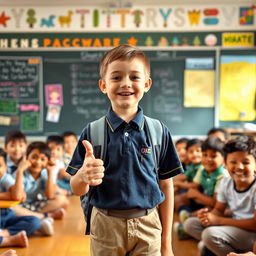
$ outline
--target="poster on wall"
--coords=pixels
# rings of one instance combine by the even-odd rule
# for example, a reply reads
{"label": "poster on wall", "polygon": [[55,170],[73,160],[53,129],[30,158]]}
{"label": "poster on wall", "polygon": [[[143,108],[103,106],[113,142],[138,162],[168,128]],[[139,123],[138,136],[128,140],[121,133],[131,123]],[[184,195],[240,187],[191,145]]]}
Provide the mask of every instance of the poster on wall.
{"label": "poster on wall", "polygon": [[221,121],[255,121],[256,117],[255,101],[256,95],[256,56],[222,56],[221,59],[220,87],[220,104],[219,115]]}

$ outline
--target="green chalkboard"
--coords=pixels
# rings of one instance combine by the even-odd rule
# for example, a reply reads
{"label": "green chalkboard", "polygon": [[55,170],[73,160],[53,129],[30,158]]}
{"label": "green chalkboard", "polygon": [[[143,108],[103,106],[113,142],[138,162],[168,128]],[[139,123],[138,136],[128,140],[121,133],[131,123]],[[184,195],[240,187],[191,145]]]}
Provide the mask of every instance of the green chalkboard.
{"label": "green chalkboard", "polygon": [[[15,68],[13,75],[7,78],[0,75],[0,132],[2,136],[10,129],[20,129],[28,135],[46,136],[55,133],[61,133],[67,130],[71,130],[79,134],[87,123],[105,114],[109,106],[109,102],[106,96],[102,94],[98,88],[98,62],[105,52],[101,51],[76,51],[61,50],[57,51],[18,51],[1,52],[0,69],[9,60],[22,60],[26,69],[21,70],[20,80],[14,82]],[[215,59],[215,50],[204,51],[183,51],[145,51],[151,61],[151,76],[154,84],[151,89],[144,97],[141,103],[145,114],[161,120],[169,127],[173,135],[204,135],[214,124],[214,108],[184,108],[183,103],[184,88],[183,90],[185,62],[187,57],[199,58],[206,57]],[[54,105],[51,101],[50,94],[53,90],[57,90],[58,98]],[[52,110],[58,113],[57,120],[50,116]],[[12,92],[19,89],[22,93],[17,96]],[[26,70],[30,72],[27,76],[22,76]],[[35,68],[30,70],[30,64]],[[7,82],[11,83],[8,87]]]}

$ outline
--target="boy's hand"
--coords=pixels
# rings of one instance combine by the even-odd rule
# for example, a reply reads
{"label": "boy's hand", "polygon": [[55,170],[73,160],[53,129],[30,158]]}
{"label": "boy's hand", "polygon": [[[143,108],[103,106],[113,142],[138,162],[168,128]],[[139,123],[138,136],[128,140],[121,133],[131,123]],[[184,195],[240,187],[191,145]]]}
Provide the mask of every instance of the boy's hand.
{"label": "boy's hand", "polygon": [[17,171],[19,170],[19,171],[23,172],[30,167],[31,164],[29,160],[28,161],[26,156],[24,156],[18,166]]}
{"label": "boy's hand", "polygon": [[91,186],[96,186],[102,183],[102,182],[104,175],[104,170],[103,161],[100,159],[95,159],[94,153],[93,152],[93,148],[90,142],[86,140],[83,140],[83,144],[85,148],[86,152],[84,161],[83,165],[80,170],[80,175],[84,182]]}

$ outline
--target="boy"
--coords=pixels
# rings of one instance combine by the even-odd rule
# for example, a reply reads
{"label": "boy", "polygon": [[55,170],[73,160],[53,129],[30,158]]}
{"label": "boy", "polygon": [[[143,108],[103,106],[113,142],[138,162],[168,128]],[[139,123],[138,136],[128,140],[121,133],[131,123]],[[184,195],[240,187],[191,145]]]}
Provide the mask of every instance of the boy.
{"label": "boy", "polygon": [[185,192],[190,188],[194,186],[192,182],[198,170],[203,168],[202,163],[201,165],[202,157],[202,141],[198,139],[195,138],[195,139],[188,140],[186,148],[187,154],[187,158],[190,163],[187,167],[185,173],[177,176],[174,181],[175,200],[174,204],[175,210],[176,211],[180,212],[180,208],[183,204],[183,200],[187,201],[187,198]]}
{"label": "boy", "polygon": [[[253,244],[256,239],[256,181],[255,177],[256,167],[256,143],[252,137],[248,136],[240,136],[228,142],[225,147],[225,165],[230,175],[222,180],[217,195],[217,201],[213,210],[203,209],[198,212],[198,218],[190,218],[185,221],[184,225],[186,232],[198,240],[202,240],[204,245],[214,253],[219,256],[226,255],[231,252],[248,251],[253,248]],[[228,206],[231,210],[233,216],[229,217],[224,215],[225,210]]]}
{"label": "boy", "polygon": [[[11,208],[2,208],[0,212],[0,247],[15,246],[28,247],[28,240],[27,236],[33,233],[38,230],[42,231],[45,234],[49,234],[45,232],[50,229],[47,220],[45,219],[41,221],[40,219],[34,216],[16,216],[14,212]],[[6,172],[6,154],[0,147],[0,200],[13,200],[22,201],[24,198],[24,191],[20,185],[18,180],[14,180],[12,176]]]}
{"label": "boy", "polygon": [[61,195],[56,195],[56,190],[57,188],[53,173],[55,166],[51,165],[50,158],[51,152],[48,146],[43,142],[33,142],[28,146],[26,156],[27,160],[24,160],[24,167],[17,169],[17,175],[19,175],[19,180],[21,184],[23,184],[26,195],[26,201],[19,206],[15,206],[15,211],[17,215],[31,215],[39,217],[37,218],[50,217],[56,219],[61,219],[64,217],[65,211],[62,207],[66,207],[68,205],[68,201],[66,197]]}
{"label": "boy", "polygon": [[57,193],[62,193],[60,194],[66,195],[71,192],[70,183],[69,185],[70,179],[70,175],[65,171],[66,169],[64,162],[63,155],[64,157],[64,142],[62,137],[58,135],[52,135],[47,137],[47,144],[51,151],[51,160],[55,165],[54,171],[53,174],[56,180],[57,180],[57,185],[62,189],[58,189]]}
{"label": "boy", "polygon": [[182,225],[186,219],[190,216],[195,216],[198,210],[204,207],[212,208],[216,201],[216,195],[219,184],[221,180],[226,174],[223,164],[224,164],[224,150],[223,152],[224,143],[220,139],[215,137],[211,137],[206,140],[202,145],[202,164],[204,168],[198,170],[191,184],[191,186],[186,193],[186,200],[183,201],[183,206],[180,206],[180,210],[179,217],[181,223],[178,227],[176,223],[175,226],[180,239],[188,237],[184,234]]}
{"label": "boy", "polygon": [[120,45],[105,54],[100,63],[100,75],[99,86],[102,92],[107,95],[111,103],[111,107],[106,116],[107,138],[107,149],[105,163],[100,159],[95,159],[92,146],[88,140],[88,127],[84,128],[68,170],[71,175],[71,187],[75,195],[83,195],[87,193],[90,185],[94,187],[91,202],[93,206],[91,220],[91,255],[125,255],[132,254],[141,255],[168,256],[173,255],[171,241],[171,233],[173,213],[173,194],[172,177],[182,172],[182,167],[178,157],[169,131],[166,126],[163,126],[166,141],[160,163],[158,174],[154,171],[154,162],[144,124],[143,110],[139,107],[139,103],[145,92],[148,92],[151,86],[150,69],[150,63],[144,53],[137,48],[129,45]]}
{"label": "boy", "polygon": [[215,128],[215,127],[211,129],[210,129],[207,134],[208,137],[218,137],[221,141],[225,142],[227,141],[229,136],[228,132],[224,129],[220,128]]}
{"label": "boy", "polygon": [[75,150],[78,140],[77,141],[77,136],[74,132],[70,131],[67,131],[63,133],[62,136],[64,143],[64,154],[63,158],[65,166],[67,167],[70,162],[72,158],[72,156]]}
{"label": "boy", "polygon": [[189,163],[189,161],[187,157],[187,149],[186,149],[188,141],[190,140],[188,139],[184,137],[185,138],[181,138],[176,141],[175,144],[176,149],[181,162],[184,170],[186,170],[186,168]]}
{"label": "boy", "polygon": [[26,138],[24,134],[18,130],[12,130],[5,134],[5,151],[7,154],[7,172],[13,174],[16,170],[18,166],[19,163],[25,154],[27,145]]}

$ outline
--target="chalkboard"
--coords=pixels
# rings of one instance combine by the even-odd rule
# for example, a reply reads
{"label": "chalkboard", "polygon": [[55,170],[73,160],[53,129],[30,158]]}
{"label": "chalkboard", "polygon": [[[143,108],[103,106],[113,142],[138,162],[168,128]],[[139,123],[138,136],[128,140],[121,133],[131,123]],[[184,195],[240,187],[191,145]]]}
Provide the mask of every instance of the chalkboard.
{"label": "chalkboard", "polygon": [[[89,122],[105,114],[110,104],[106,95],[102,94],[98,87],[98,65],[99,61],[103,55],[104,51],[61,50],[55,51],[18,51],[1,52],[0,67],[6,67],[8,61],[20,60],[28,68],[33,67],[33,71],[27,77],[20,80],[8,79],[0,76],[0,130],[2,137],[9,129],[21,129],[28,135],[46,136],[53,133],[58,134],[67,130],[71,130],[79,134],[84,126]],[[191,57],[197,58],[202,57],[213,58],[215,61],[215,51],[211,50],[205,51],[186,50],[182,51],[145,51],[151,61],[151,76],[153,81],[153,85],[151,89],[144,97],[141,103],[145,113],[150,116],[162,120],[170,129],[173,135],[204,135],[214,124],[214,108],[185,108],[183,105],[183,90],[185,62],[186,58]],[[50,119],[49,115],[52,104],[49,94],[52,90],[57,90],[59,96],[55,107],[59,114],[58,119]],[[15,83],[19,83],[20,89],[24,93],[24,97],[13,95],[11,89],[4,84],[8,81]],[[9,126],[4,122],[4,118],[10,118]],[[31,60],[39,63],[29,64]],[[30,84],[27,87],[23,84]],[[24,116],[28,116],[26,120]]]}

